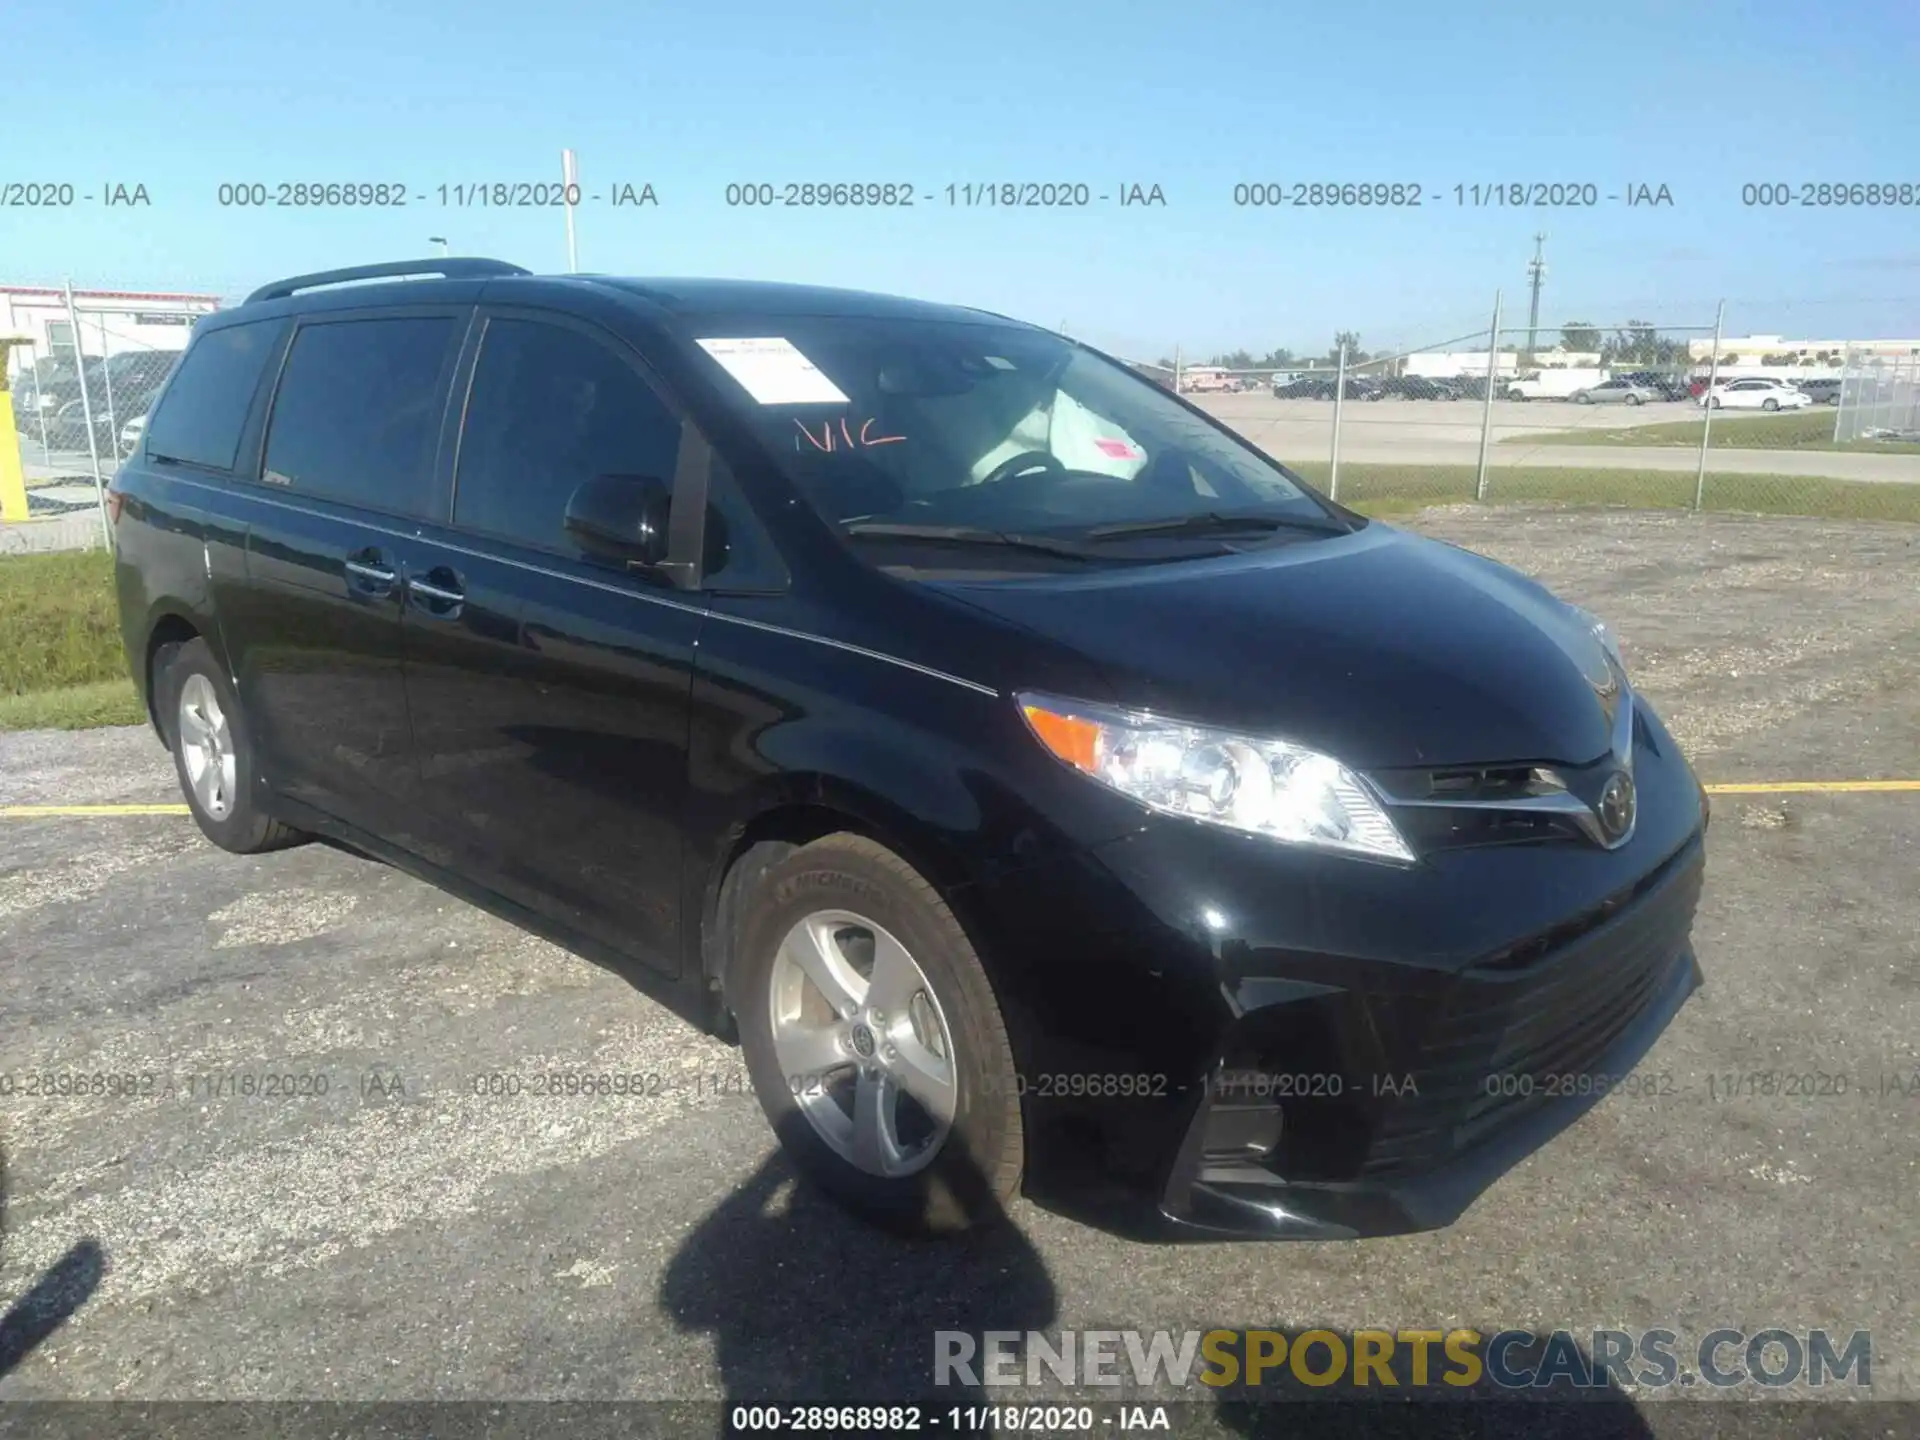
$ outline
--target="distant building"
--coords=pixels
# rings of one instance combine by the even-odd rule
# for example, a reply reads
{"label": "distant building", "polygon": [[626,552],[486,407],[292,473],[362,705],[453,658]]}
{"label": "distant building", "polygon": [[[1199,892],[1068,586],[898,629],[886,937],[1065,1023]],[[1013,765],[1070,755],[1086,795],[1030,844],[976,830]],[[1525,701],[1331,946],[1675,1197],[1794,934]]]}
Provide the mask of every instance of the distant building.
{"label": "distant building", "polygon": [[[1862,356],[1910,357],[1920,355],[1920,340],[1895,339],[1879,340],[1828,339],[1824,340],[1789,339],[1778,335],[1751,335],[1742,337],[1721,337],[1719,344],[1720,360],[1725,365],[1731,355],[1740,368],[1778,368],[1797,366],[1843,367],[1850,351]],[[1702,363],[1711,362],[1715,344],[1710,337],[1688,341],[1689,359]]]}
{"label": "distant building", "polygon": [[[128,351],[184,350],[195,318],[218,310],[221,300],[215,295],[166,292],[75,290],[73,309],[78,320],[78,350],[84,357],[104,357]],[[77,342],[63,289],[0,285],[0,334],[26,336],[33,344],[12,349],[15,368],[41,358],[72,358]]]}
{"label": "distant building", "polygon": [[[1575,352],[1556,347],[1533,350],[1530,363],[1522,364],[1526,353],[1517,349],[1503,349],[1498,353],[1495,374],[1510,378],[1534,369],[1592,369],[1601,365],[1603,359],[1598,352]],[[1431,377],[1485,377],[1489,364],[1489,351],[1427,352],[1406,356],[1403,373]]]}

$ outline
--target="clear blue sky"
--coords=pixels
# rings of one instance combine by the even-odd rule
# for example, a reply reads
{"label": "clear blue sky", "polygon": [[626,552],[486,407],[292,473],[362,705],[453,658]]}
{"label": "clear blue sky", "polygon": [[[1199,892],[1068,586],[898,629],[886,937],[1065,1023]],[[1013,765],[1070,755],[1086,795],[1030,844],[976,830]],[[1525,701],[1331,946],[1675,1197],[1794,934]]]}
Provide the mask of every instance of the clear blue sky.
{"label": "clear blue sky", "polygon": [[[1430,343],[1484,325],[1497,286],[1522,318],[1534,230],[1549,232],[1543,321],[1711,323],[1715,299],[1729,299],[1728,329],[1821,338],[1920,335],[1920,210],[1743,207],[1743,181],[1890,182],[1920,187],[1920,9],[1913,0],[1530,3],[1005,0],[637,5],[594,0],[260,4],[72,0],[14,7],[7,28],[9,162],[0,179],[145,184],[150,209],[0,210],[0,282],[206,289],[231,296],[283,273],[432,252],[427,236],[545,270],[566,266],[561,213],[440,206],[440,183],[557,180],[561,147],[577,150],[585,190],[651,182],[659,208],[578,212],[580,268],[632,274],[720,274],[850,285],[973,303],[1055,326],[1131,354],[1325,346],[1336,328],[1356,329],[1369,348]],[[967,181],[1086,181],[1096,194],[1159,183],[1166,207],[1013,213],[925,203],[894,213],[729,209],[729,181],[908,181],[922,194]],[[384,212],[223,210],[222,181],[397,181],[429,200]],[[1507,180],[1669,186],[1672,207],[1536,211],[1454,205],[1452,186]],[[1235,208],[1234,184],[1258,181],[1411,181],[1445,197],[1400,212]]]}

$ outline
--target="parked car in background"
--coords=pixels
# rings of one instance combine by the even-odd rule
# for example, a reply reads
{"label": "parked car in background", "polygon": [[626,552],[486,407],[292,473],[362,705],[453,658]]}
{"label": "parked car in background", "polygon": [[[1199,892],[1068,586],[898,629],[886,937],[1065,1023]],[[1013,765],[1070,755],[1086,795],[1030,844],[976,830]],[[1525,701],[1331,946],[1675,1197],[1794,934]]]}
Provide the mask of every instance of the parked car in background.
{"label": "parked car in background", "polygon": [[[23,438],[39,441],[45,437],[50,448],[59,448],[56,439],[63,409],[79,401],[81,393],[81,373],[68,355],[40,359],[37,363],[23,367],[11,383],[16,428]],[[100,360],[90,357],[85,363],[86,383],[91,391],[98,389]]]}
{"label": "parked car in background", "polygon": [[1386,378],[1380,382],[1384,395],[1412,400],[1456,400],[1460,398],[1460,392],[1453,382],[1440,378],[1410,374]]}
{"label": "parked car in background", "polygon": [[[1485,373],[1456,376],[1449,382],[1457,393],[1458,398],[1470,400],[1483,400],[1488,396],[1489,378]],[[1492,388],[1494,396],[1505,398],[1507,387],[1513,382],[1513,377],[1495,375],[1492,379]]]}
{"label": "parked car in background", "polygon": [[1795,386],[1809,397],[1814,403],[1835,404],[1839,403],[1843,383],[1840,378],[1822,378],[1794,381]]}
{"label": "parked car in background", "polygon": [[[1335,374],[1323,372],[1299,377],[1285,385],[1276,385],[1272,392],[1275,398],[1302,398],[1322,400],[1333,400],[1341,379]],[[1387,393],[1385,385],[1376,377],[1349,373],[1344,382],[1344,397],[1348,400],[1379,401]]]}
{"label": "parked car in background", "polygon": [[[1691,940],[1710,820],[1708,796],[1601,621],[1504,564],[1346,510],[1226,427],[1070,339],[976,310],[811,286],[530,273],[499,261],[442,258],[289,277],[204,320],[106,500],[128,670],[202,835],[247,856],[322,836],[397,866],[616,971],[713,1036],[738,1040],[752,1088],[794,1170],[868,1220],[914,1236],[990,1225],[1023,1185],[1058,1211],[1165,1238],[1357,1238],[1448,1226],[1501,1174],[1598,1103],[1630,1131],[1634,1104],[1568,1077],[1629,1075],[1704,979]],[[714,1107],[680,1108],[740,1168],[762,1149]],[[856,1267],[895,1254],[794,1212]],[[581,1033],[596,1024],[585,990],[563,1002]],[[1529,1207],[1478,1226],[1518,1233],[1540,1216]],[[286,885],[303,872],[262,857],[259,876]]]}
{"label": "parked car in background", "polygon": [[1597,404],[1620,403],[1637,407],[1650,401],[1664,398],[1658,389],[1624,377],[1616,377],[1591,387],[1574,391],[1568,398],[1579,404]]}
{"label": "parked car in background", "polygon": [[1272,388],[1272,397],[1282,399],[1332,399],[1334,381],[1332,377],[1317,375],[1301,375],[1292,378],[1283,383],[1276,381]]}
{"label": "parked car in background", "polygon": [[1636,385],[1653,391],[1661,401],[1677,401],[1690,398],[1687,376],[1650,370],[1629,372],[1613,378],[1626,380]]}
{"label": "parked car in background", "polygon": [[1803,408],[1811,404],[1812,400],[1804,391],[1778,380],[1766,378],[1744,378],[1718,384],[1697,402],[1705,407],[1773,411]]}
{"label": "parked car in background", "polygon": [[86,394],[82,398],[78,381],[62,385],[58,391],[60,402],[48,418],[46,439],[49,449],[79,451],[88,450],[87,419],[90,412],[99,449],[103,457],[116,455],[119,434],[127,418],[146,413],[181,355],[180,351],[137,350],[117,353],[103,360],[92,358],[87,361]]}

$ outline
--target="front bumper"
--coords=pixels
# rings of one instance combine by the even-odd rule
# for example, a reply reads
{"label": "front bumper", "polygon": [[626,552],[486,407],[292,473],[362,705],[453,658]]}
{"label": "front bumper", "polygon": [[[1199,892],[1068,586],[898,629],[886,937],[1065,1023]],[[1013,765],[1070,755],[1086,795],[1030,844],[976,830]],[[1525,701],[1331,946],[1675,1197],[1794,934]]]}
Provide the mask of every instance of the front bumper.
{"label": "front bumper", "polygon": [[1287,1027],[1284,1006],[1251,1013],[1231,1028],[1220,1076],[1204,1089],[1159,1202],[1170,1229],[1307,1238],[1349,1238],[1431,1229],[1451,1224],[1494,1180],[1616,1090],[1658,1094],[1660,1081],[1630,1073],[1703,979],[1687,938],[1703,871],[1703,847],[1697,839],[1649,878],[1648,889],[1595,928],[1523,966],[1468,968],[1433,997],[1432,1020],[1400,1055],[1381,1054],[1381,1063],[1405,1068],[1348,1075],[1318,1084],[1318,1093],[1274,1095],[1246,1077],[1285,1074],[1268,1058]]}
{"label": "front bumper", "polygon": [[1025,1092],[1029,1195],[1080,1219],[1145,1238],[1354,1238],[1436,1228],[1453,1222],[1499,1175],[1614,1091],[1654,1084],[1628,1075],[1702,980],[1689,938],[1704,871],[1705,795],[1656,717],[1643,707],[1636,768],[1642,808],[1634,838],[1617,852],[1567,842],[1460,849],[1407,870],[1293,851],[1190,823],[1157,824],[1063,864],[1003,877],[988,888],[1003,956],[1011,944],[1016,1041]]}

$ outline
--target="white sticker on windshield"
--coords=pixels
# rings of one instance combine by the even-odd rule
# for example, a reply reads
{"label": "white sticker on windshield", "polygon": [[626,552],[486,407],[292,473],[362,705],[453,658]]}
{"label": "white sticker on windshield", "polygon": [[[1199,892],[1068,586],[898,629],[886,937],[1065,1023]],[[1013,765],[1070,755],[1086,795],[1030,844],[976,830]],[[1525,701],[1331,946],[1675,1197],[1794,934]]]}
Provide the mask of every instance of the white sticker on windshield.
{"label": "white sticker on windshield", "polygon": [[782,337],[701,339],[697,342],[761,405],[827,403],[847,404],[850,399],[788,340]]}

